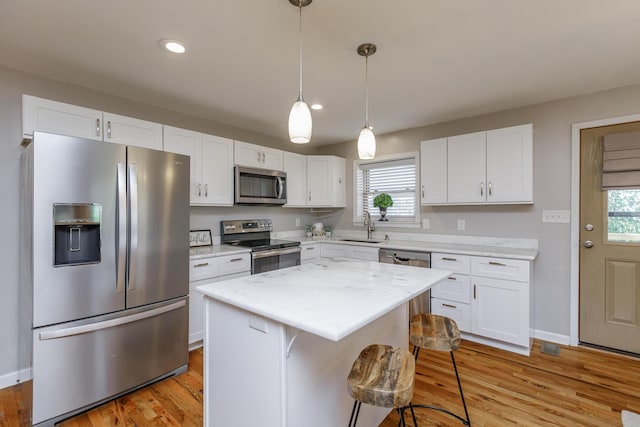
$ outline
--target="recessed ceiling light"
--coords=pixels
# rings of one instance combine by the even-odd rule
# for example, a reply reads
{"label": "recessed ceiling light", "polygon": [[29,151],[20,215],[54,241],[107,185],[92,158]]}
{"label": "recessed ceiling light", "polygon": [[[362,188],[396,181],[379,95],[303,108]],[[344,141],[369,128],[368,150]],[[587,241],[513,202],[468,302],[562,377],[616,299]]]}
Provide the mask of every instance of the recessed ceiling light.
{"label": "recessed ceiling light", "polygon": [[313,104],[309,107],[314,110],[319,110],[323,109],[323,106],[320,104]]}
{"label": "recessed ceiling light", "polygon": [[187,50],[186,49],[182,43],[182,42],[176,40],[170,39],[164,39],[160,41],[161,46],[167,50],[174,53],[183,53]]}

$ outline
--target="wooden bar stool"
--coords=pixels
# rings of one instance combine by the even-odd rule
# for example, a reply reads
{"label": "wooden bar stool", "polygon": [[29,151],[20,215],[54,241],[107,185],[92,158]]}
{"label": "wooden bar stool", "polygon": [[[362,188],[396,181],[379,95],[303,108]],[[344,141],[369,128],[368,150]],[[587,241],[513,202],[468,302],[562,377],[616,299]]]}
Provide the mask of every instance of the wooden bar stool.
{"label": "wooden bar stool", "polygon": [[460,347],[460,332],[456,323],[454,320],[444,316],[432,314],[419,314],[412,317],[410,323],[410,341],[414,346],[413,354],[417,360],[421,348],[438,351],[449,351],[453,365],[466,417],[465,419],[444,408],[426,405],[412,405],[416,407],[434,409],[448,414],[458,419],[465,425],[470,426],[471,424],[459,377],[454,355],[454,351]]}
{"label": "wooden bar stool", "polygon": [[404,408],[408,406],[411,410],[414,424],[417,427],[417,423],[411,402],[413,395],[413,391],[415,372],[415,360],[413,355],[407,350],[386,345],[372,344],[363,349],[353,365],[348,377],[348,389],[350,396],[354,398],[354,404],[349,422],[349,427],[355,427],[357,422],[361,404],[365,403],[373,406],[395,408],[400,416],[400,425],[406,426],[404,416]]}

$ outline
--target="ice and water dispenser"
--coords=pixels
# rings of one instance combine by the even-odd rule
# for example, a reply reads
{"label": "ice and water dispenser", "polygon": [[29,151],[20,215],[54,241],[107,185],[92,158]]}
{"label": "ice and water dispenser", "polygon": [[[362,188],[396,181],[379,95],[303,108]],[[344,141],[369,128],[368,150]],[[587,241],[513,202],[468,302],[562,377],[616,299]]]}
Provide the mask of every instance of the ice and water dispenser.
{"label": "ice and water dispenser", "polygon": [[101,262],[101,221],[102,207],[98,204],[86,203],[88,204],[54,204],[53,208],[54,226],[54,266],[65,266],[96,263]]}

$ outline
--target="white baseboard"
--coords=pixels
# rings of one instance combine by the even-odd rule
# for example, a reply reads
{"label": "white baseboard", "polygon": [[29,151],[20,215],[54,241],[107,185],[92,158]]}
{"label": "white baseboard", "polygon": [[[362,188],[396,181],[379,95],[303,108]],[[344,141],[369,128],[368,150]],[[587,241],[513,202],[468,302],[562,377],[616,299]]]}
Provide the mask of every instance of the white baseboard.
{"label": "white baseboard", "polygon": [[570,336],[562,335],[545,331],[538,330],[534,330],[534,338],[541,340],[563,345],[567,345],[567,346],[571,345],[571,340]]}
{"label": "white baseboard", "polygon": [[31,374],[30,369],[24,369],[22,370],[13,372],[6,374],[0,376],[0,389],[16,385],[16,384],[27,381],[31,379]]}

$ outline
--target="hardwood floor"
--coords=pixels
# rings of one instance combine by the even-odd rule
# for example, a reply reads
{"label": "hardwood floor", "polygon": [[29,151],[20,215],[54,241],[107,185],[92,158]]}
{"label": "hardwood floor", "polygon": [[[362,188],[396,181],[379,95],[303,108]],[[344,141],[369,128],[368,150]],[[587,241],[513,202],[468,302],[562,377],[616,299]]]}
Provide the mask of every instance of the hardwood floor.
{"label": "hardwood floor", "polygon": [[[640,413],[640,359],[585,348],[561,347],[560,357],[540,353],[540,343],[536,342],[531,356],[527,357],[465,341],[456,354],[456,360],[473,426],[621,426],[620,411],[624,409]],[[190,353],[189,371],[185,374],[156,383],[68,420],[60,425],[65,427],[130,426],[202,426],[202,349]],[[448,353],[423,351],[418,361],[413,402],[441,406],[463,415],[454,374]],[[0,390],[0,426],[19,426],[24,416],[23,384]],[[416,409],[419,426],[455,426],[461,424],[449,416],[433,410]],[[393,412],[379,427],[396,427],[398,423],[397,415]]]}

